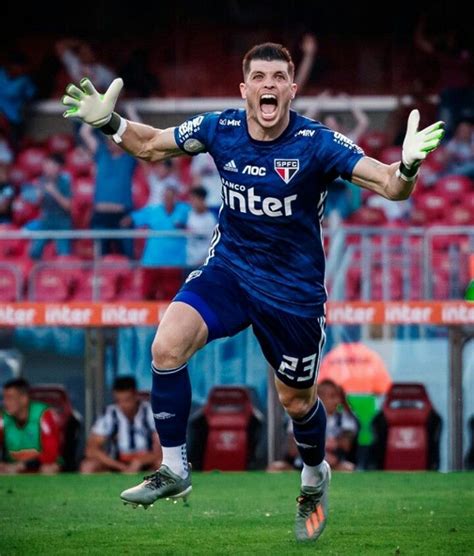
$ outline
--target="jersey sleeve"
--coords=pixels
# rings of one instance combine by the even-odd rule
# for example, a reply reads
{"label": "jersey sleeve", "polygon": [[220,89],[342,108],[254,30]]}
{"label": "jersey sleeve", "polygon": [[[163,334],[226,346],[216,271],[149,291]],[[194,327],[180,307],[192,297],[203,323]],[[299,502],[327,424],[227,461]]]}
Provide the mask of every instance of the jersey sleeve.
{"label": "jersey sleeve", "polygon": [[190,118],[175,128],[174,132],[176,144],[185,153],[193,156],[203,152],[208,152],[213,140],[215,133],[219,117],[219,113],[215,112],[208,112]]}
{"label": "jersey sleeve", "polygon": [[319,171],[326,177],[328,181],[332,181],[338,177],[350,180],[354,168],[357,162],[365,155],[363,150],[350,139],[341,133],[325,127],[320,130],[318,137],[319,139],[315,154],[316,162],[319,167]]}
{"label": "jersey sleeve", "polygon": [[106,411],[105,413],[96,420],[91,430],[92,433],[100,436],[107,437],[112,434],[112,427],[113,425],[111,416],[110,411]]}
{"label": "jersey sleeve", "polygon": [[41,451],[39,457],[40,462],[43,464],[48,464],[57,462],[60,452],[60,433],[57,421],[54,415],[49,408],[42,413],[40,424],[40,439]]}

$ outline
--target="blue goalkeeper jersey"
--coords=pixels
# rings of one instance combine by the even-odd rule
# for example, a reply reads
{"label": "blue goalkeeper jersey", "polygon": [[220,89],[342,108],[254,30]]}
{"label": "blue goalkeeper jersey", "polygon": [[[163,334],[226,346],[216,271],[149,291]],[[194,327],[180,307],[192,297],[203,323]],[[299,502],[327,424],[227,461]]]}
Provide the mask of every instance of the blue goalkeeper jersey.
{"label": "blue goalkeeper jersey", "polygon": [[321,226],[328,185],[338,176],[350,179],[355,165],[365,153],[345,136],[291,110],[288,128],[274,141],[259,141],[252,138],[248,132],[245,110],[230,109],[219,113],[206,113],[190,118],[175,129],[175,141],[185,153],[193,155],[206,151],[212,155],[221,177],[223,201],[217,226],[212,239],[206,265],[222,265],[235,274],[248,293],[272,305],[298,315],[311,317],[321,315],[327,296],[325,285],[325,257],[323,247]]}

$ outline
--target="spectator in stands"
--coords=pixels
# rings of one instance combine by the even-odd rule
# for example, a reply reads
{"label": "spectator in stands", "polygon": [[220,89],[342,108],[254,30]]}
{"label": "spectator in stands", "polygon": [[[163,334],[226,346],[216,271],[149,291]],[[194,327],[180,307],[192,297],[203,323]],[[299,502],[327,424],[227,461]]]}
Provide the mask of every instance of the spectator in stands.
{"label": "spectator in stands", "polygon": [[28,105],[34,97],[36,93],[36,87],[32,79],[28,73],[28,64],[27,59],[23,53],[19,52],[11,52],[8,56],[5,65],[0,68],[0,123],[6,124],[8,136],[14,148],[17,149],[23,134],[25,112]]}
{"label": "spectator in stands", "polygon": [[147,205],[155,205],[164,203],[163,202],[164,191],[168,185],[178,190],[181,188],[180,183],[175,173],[172,159],[166,159],[166,160],[148,164],[144,164],[143,168],[145,172],[148,184],[149,194]]}
{"label": "spectator in stands", "polygon": [[[41,212],[40,218],[26,225],[27,229],[41,231],[55,231],[72,229],[71,208],[71,184],[69,174],[63,172],[64,162],[64,156],[58,153],[50,154],[44,159],[42,173],[38,180],[37,190],[40,200]],[[46,245],[50,240],[45,238],[33,240],[30,249],[30,256],[34,259],[40,259]],[[70,239],[59,239],[55,241],[57,254],[66,255],[70,253]]]}
{"label": "spectator in stands", "polygon": [[461,31],[456,20],[455,26],[446,22],[445,17],[437,25],[437,29],[427,20],[426,16],[422,15],[415,30],[414,44],[425,57],[437,65],[438,75],[437,89],[440,91],[439,116],[445,123],[446,139],[451,138],[457,122],[462,118],[474,118],[474,88],[472,80],[473,55],[472,48],[467,40],[466,34]]}
{"label": "spectator in stands", "polygon": [[159,96],[161,87],[158,77],[149,68],[149,62],[150,50],[143,48],[136,48],[131,51],[128,58],[121,68],[119,72],[123,79],[125,84],[127,97],[143,98],[147,98],[151,96]]}
{"label": "spectator in stands", "polygon": [[[93,212],[90,225],[92,229],[103,230],[114,230],[120,228],[120,222],[133,207],[132,192],[133,177],[137,164],[137,160],[125,152],[113,141],[106,138],[103,134],[97,133],[88,125],[81,125],[80,134],[86,146],[93,156],[96,163],[96,179]],[[133,241],[129,239],[123,239],[116,242],[109,240],[101,241],[102,254],[112,253],[114,242],[119,252],[131,258],[133,257]]]}
{"label": "spectator in stands", "polygon": [[207,192],[205,188],[201,186],[197,186],[192,189],[190,193],[190,199],[191,209],[188,215],[186,229],[194,235],[187,240],[186,259],[186,264],[191,267],[197,267],[204,263],[208,253],[210,241],[217,222],[215,215],[211,212],[207,206],[206,201]]}
{"label": "spectator in stands", "polygon": [[3,386],[3,397],[4,409],[0,416],[0,446],[3,456],[0,465],[0,473],[15,473],[36,472],[51,474],[59,471],[60,435],[56,420],[52,411],[46,404],[30,399],[28,382],[22,378],[8,380]]}
{"label": "spectator in stands", "polygon": [[303,55],[298,67],[295,77],[295,82],[298,86],[298,91],[300,95],[305,87],[310,77],[318,51],[318,41],[316,35],[309,33],[305,33],[302,38],[300,44],[300,49]]}
{"label": "spectator in stands", "polygon": [[318,393],[326,409],[327,416],[326,439],[326,458],[332,469],[343,471],[351,471],[355,470],[356,442],[359,426],[356,418],[350,409],[346,400],[344,390],[329,379],[318,384]]}
{"label": "spectator in stands", "polygon": [[207,193],[207,204],[210,210],[217,216],[220,207],[222,202],[222,184],[220,175],[210,154],[208,153],[202,153],[192,158],[190,170],[192,186],[201,186],[205,188]]}
{"label": "spectator in stands", "polygon": [[[144,269],[144,282],[143,291],[145,299],[155,299],[156,284],[162,278],[161,267],[175,267],[179,270],[186,265],[186,237],[153,237],[146,240],[141,260],[141,264]],[[137,227],[146,227],[152,230],[165,231],[184,230],[188,219],[189,208],[188,204],[177,200],[177,190],[174,186],[168,185],[165,190],[162,204],[146,206],[138,210],[132,212],[121,221],[121,226],[125,228],[132,226]]]}
{"label": "spectator in stands", "polygon": [[57,41],[56,46],[56,52],[66,69],[71,82],[78,82],[85,76],[89,77],[99,90],[106,90],[112,81],[116,76],[113,70],[98,61],[95,53],[90,44],[85,41],[72,38],[68,38]]}
{"label": "spectator in stands", "polygon": [[137,388],[135,378],[131,376],[121,376],[116,379],[113,385],[113,393],[114,403],[108,406],[102,416],[97,419],[93,426],[86,445],[86,458],[82,461],[80,469],[82,473],[91,473],[103,471],[113,471],[134,473],[147,469],[157,469],[161,462],[161,449],[158,437],[155,431],[153,413],[149,402],[141,400]]}
{"label": "spectator in stands", "polygon": [[8,179],[8,166],[0,162],[0,224],[11,224],[13,220],[12,215],[12,207],[15,196],[15,189]]}
{"label": "spectator in stands", "polygon": [[446,143],[445,150],[446,155],[445,166],[445,174],[452,174],[465,175],[474,180],[474,131],[473,120],[464,119],[459,122],[454,131],[453,137]]}

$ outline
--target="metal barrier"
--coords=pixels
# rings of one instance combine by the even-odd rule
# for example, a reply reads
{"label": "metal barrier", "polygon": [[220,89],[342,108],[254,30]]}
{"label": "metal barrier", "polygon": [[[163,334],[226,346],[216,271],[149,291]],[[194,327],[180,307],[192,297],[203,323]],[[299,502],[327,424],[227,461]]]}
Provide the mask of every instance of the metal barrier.
{"label": "metal barrier", "polygon": [[[329,240],[326,281],[330,300],[375,300],[454,299],[462,297],[469,281],[469,257],[474,251],[474,226],[434,226],[425,228],[413,227],[404,228],[351,226],[345,225],[333,230],[323,231]],[[0,241],[5,240],[66,239],[77,240],[90,239],[93,243],[93,260],[85,261],[83,268],[88,265],[94,270],[101,259],[101,239],[139,239],[177,237],[187,239],[194,236],[183,230],[169,231],[138,230],[90,230],[40,231],[2,231]],[[0,262],[0,270],[9,268],[15,273],[15,258],[4,257]],[[355,272],[361,290],[351,297],[348,286],[355,280],[350,272]],[[41,267],[33,267],[30,276],[30,284],[38,270],[51,262],[40,261]],[[130,260],[131,265],[140,266],[140,260]]]}

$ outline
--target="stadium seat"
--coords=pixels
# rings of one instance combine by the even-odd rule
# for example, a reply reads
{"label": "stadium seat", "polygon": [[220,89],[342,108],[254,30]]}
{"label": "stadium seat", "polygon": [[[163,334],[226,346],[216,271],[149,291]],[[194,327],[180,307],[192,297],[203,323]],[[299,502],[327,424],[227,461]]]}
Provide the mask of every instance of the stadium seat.
{"label": "stadium seat", "polygon": [[426,193],[415,198],[415,202],[418,209],[424,210],[431,224],[441,221],[445,214],[446,209],[447,211],[446,203],[443,197],[434,193]]}
{"label": "stadium seat", "polygon": [[82,147],[76,147],[67,153],[65,159],[65,166],[67,171],[74,177],[85,176],[89,176],[93,174],[94,164],[90,153]]}
{"label": "stadium seat", "polygon": [[383,209],[374,207],[362,206],[349,217],[346,221],[349,224],[363,226],[381,226],[386,224],[387,220]]}
{"label": "stadium seat", "polygon": [[458,206],[453,206],[447,211],[443,220],[444,224],[456,226],[468,226],[474,224],[474,211],[470,208],[463,205]]}
{"label": "stadium seat", "polygon": [[42,266],[33,269],[29,282],[29,298],[34,301],[53,302],[63,302],[69,300],[74,283],[70,271],[62,269],[59,265],[46,266],[42,263],[38,263]]}
{"label": "stadium seat", "polygon": [[74,137],[69,134],[56,133],[49,136],[46,142],[46,146],[49,153],[58,153],[65,154],[69,151],[73,149],[74,145]]}
{"label": "stadium seat", "polygon": [[117,297],[120,286],[120,273],[110,269],[103,269],[98,266],[95,270],[90,269],[81,271],[81,274],[76,283],[72,295],[71,300],[76,301],[90,301],[94,300],[107,302],[114,301]]}
{"label": "stadium seat", "polygon": [[120,288],[117,294],[117,300],[124,301],[140,301],[144,299],[143,293],[144,289],[143,285],[144,281],[143,269],[139,267],[135,268],[130,267],[123,275],[123,280]]}
{"label": "stadium seat", "polygon": [[436,193],[443,197],[448,204],[459,204],[463,203],[464,196],[473,190],[473,182],[468,177],[460,175],[448,175],[437,181],[435,188]]}
{"label": "stadium seat", "polygon": [[72,189],[71,212],[74,227],[80,229],[86,229],[89,227],[90,219],[92,214],[95,184],[93,178],[86,176],[80,176],[73,179],[72,184]]}
{"label": "stadium seat", "polygon": [[63,460],[63,470],[68,471],[73,471],[77,469],[78,463],[78,452],[82,419],[80,415],[74,410],[68,394],[64,386],[57,384],[37,384],[30,387],[30,395],[31,399],[42,402],[50,406],[53,410],[60,432],[60,449]]}
{"label": "stadium seat", "polygon": [[22,295],[22,281],[21,272],[10,263],[0,261],[0,302],[12,302],[20,300]]}
{"label": "stadium seat", "polygon": [[402,151],[401,147],[395,146],[389,146],[384,148],[380,151],[379,158],[380,161],[386,164],[392,164],[401,160]]}
{"label": "stadium seat", "polygon": [[16,198],[15,198],[12,204],[12,219],[14,223],[17,227],[21,227],[32,220],[36,219],[40,213],[39,205],[35,203],[29,202],[25,200],[21,196]]}
{"label": "stadium seat", "polygon": [[394,383],[386,395],[382,410],[374,421],[374,426],[378,439],[379,460],[385,470],[396,470],[400,471],[411,470],[437,469],[439,465],[439,445],[441,426],[441,421],[433,407],[423,384],[413,383]]}
{"label": "stadium seat", "polygon": [[18,154],[16,163],[26,174],[28,179],[33,179],[37,177],[41,174],[43,162],[47,153],[46,149],[39,147],[28,147]]}
{"label": "stadium seat", "polygon": [[388,138],[386,133],[382,131],[374,130],[370,130],[363,134],[359,140],[358,144],[364,151],[366,155],[374,158],[379,159],[380,153],[388,144]]}
{"label": "stadium seat", "polygon": [[8,232],[12,231],[18,231],[18,227],[12,224],[4,223],[0,223],[0,259],[3,259],[7,257],[13,257],[21,255],[24,251],[25,247],[25,240],[17,239],[7,239],[6,236]]}
{"label": "stadium seat", "polygon": [[246,471],[251,454],[251,446],[249,433],[252,418],[256,416],[248,388],[236,386],[214,386],[209,394],[207,403],[204,408],[204,416],[207,422],[207,441],[205,446],[203,470],[207,471],[215,469],[230,471]]}

